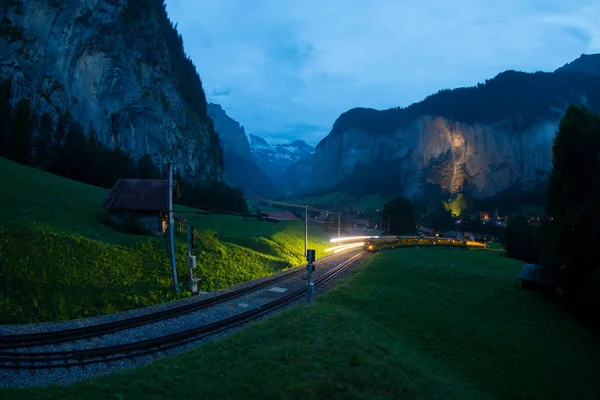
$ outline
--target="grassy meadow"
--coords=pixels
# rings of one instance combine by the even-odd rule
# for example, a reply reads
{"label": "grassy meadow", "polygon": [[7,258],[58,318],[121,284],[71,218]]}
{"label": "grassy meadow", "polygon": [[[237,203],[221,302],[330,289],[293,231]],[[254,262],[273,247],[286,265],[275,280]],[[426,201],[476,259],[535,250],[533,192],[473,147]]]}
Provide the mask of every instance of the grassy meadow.
{"label": "grassy meadow", "polygon": [[[100,205],[108,190],[76,182],[0,158],[0,306],[0,324],[63,320],[110,313],[158,303],[189,295],[186,290],[189,279],[186,256],[187,252],[185,235],[176,236],[178,273],[182,294],[176,295],[172,288],[167,242],[162,238],[122,233],[105,224],[105,212]],[[304,229],[303,221],[290,221],[277,224],[244,220],[240,217],[218,215],[198,216],[192,208],[175,205],[175,210],[180,210],[200,235],[195,274],[201,278],[198,289],[212,291],[270,274],[303,263]],[[316,249],[319,257],[324,255],[328,237],[322,230],[310,229],[309,246]]]}
{"label": "grassy meadow", "polygon": [[132,398],[301,399],[311,398],[346,399],[600,399],[600,384],[596,376],[600,367],[599,340],[562,310],[552,299],[536,293],[519,289],[515,279],[523,263],[504,257],[500,251],[429,249],[389,250],[370,256],[358,267],[356,273],[336,283],[333,289],[321,296],[311,305],[296,306],[266,320],[256,323],[226,338],[212,342],[182,354],[156,361],[147,366],[85,381],[70,386],[0,391],[0,397],[7,399],[19,398],[78,399]]}
{"label": "grassy meadow", "polygon": [[337,191],[321,196],[310,196],[286,199],[288,200],[285,200],[295,204],[304,204],[306,203],[312,206],[327,209],[332,208],[336,208],[340,206],[345,207],[351,206],[356,210],[370,210],[381,209],[385,203],[392,199],[382,197],[379,195],[370,195],[359,197],[352,195],[342,191]]}

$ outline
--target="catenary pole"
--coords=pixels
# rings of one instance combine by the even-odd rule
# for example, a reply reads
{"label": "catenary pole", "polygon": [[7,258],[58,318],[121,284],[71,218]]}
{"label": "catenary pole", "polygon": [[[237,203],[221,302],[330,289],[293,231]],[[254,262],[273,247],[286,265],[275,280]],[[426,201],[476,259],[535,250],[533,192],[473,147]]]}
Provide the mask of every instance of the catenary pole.
{"label": "catenary pole", "polygon": [[169,172],[168,179],[168,203],[169,233],[169,246],[171,262],[173,284],[176,292],[179,292],[177,273],[175,256],[174,235],[174,228],[173,205],[173,163],[168,163]]}
{"label": "catenary pole", "polygon": [[304,255],[306,258],[307,254],[307,250],[308,230],[308,206],[306,202],[305,204],[305,230],[304,249]]}

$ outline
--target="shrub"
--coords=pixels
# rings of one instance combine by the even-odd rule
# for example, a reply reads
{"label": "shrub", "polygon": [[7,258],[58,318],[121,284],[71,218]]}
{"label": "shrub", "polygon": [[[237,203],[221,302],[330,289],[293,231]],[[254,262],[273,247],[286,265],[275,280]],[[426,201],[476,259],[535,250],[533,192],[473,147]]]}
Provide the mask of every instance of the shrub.
{"label": "shrub", "polygon": [[154,236],[156,235],[133,217],[125,217],[122,223],[116,221],[110,217],[110,213],[105,212],[102,217],[105,224],[121,232],[130,234],[150,236]]}

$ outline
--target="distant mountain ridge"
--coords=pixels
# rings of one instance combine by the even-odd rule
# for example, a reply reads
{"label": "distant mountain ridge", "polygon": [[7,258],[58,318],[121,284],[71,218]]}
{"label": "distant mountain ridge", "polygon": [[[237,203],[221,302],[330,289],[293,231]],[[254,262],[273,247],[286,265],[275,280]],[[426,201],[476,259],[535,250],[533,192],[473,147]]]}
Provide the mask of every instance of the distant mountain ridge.
{"label": "distant mountain ridge", "polygon": [[317,145],[312,164],[291,168],[286,174],[286,181],[297,183],[284,189],[298,192],[351,187],[367,194],[385,189],[413,197],[423,196],[432,186],[449,195],[467,191],[481,197],[494,194],[516,184],[530,185],[545,179],[550,169],[552,160],[552,141],[559,122],[569,104],[584,105],[594,112],[600,110],[600,54],[584,55],[554,72],[529,73],[514,71],[505,71],[477,86],[443,90],[407,107],[382,110],[355,108],[341,114],[334,123],[331,132]]}
{"label": "distant mountain ridge", "polygon": [[251,153],[253,158],[257,164],[261,167],[263,171],[273,179],[276,180],[293,164],[300,160],[311,157],[315,151],[314,147],[301,140],[295,140],[290,143],[271,145],[263,138],[253,134],[249,134]]}
{"label": "distant mountain ridge", "polygon": [[600,54],[582,54],[579,58],[555,70],[555,72],[581,72],[588,73],[600,76]]}

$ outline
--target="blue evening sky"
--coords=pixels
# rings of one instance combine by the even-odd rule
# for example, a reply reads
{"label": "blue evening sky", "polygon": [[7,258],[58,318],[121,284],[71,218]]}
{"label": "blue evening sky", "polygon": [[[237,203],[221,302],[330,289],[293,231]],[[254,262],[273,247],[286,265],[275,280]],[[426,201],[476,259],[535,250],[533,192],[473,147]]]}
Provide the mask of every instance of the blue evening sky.
{"label": "blue evening sky", "polygon": [[186,52],[194,62],[202,79],[208,101],[221,104],[230,116],[245,126],[247,133],[257,134],[274,143],[300,138],[314,145],[328,133],[337,116],[352,107],[369,107],[381,109],[408,105],[442,89],[476,85],[506,69],[529,71],[552,71],[584,53],[600,53],[600,0],[424,0],[420,1],[366,0],[167,0],[168,13],[182,35]]}

